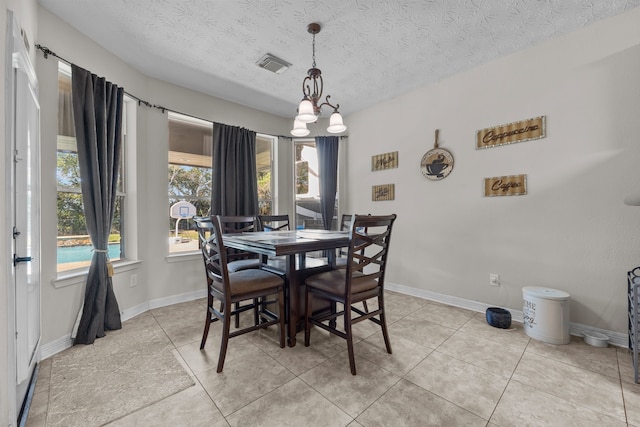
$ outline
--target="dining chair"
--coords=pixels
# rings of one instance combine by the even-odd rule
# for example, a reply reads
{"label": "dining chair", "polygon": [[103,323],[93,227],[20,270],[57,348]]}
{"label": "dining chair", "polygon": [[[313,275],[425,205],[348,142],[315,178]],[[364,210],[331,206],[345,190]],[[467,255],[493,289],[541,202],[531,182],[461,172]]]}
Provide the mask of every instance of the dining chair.
{"label": "dining chair", "polygon": [[279,231],[290,230],[290,224],[289,215],[284,214],[282,215],[258,215],[258,219],[259,229],[262,231]]}
{"label": "dining chair", "polygon": [[[342,268],[346,268],[347,263],[348,247],[343,247],[338,249],[338,253],[335,262],[336,268],[340,269]],[[352,214],[343,214],[341,217],[341,224],[340,231],[347,231],[350,229],[352,220]],[[363,307],[365,312],[368,312],[368,307],[366,299],[365,301],[362,301]],[[352,259],[354,267],[357,266],[357,261]]]}
{"label": "dining chair", "polygon": [[[220,221],[221,231],[224,234],[251,232],[257,231],[259,227],[257,218],[254,216],[219,216]],[[230,248],[227,248],[228,270],[232,272],[248,269],[260,268],[260,260],[257,254]]]}
{"label": "dining chair", "polygon": [[[224,216],[219,216],[221,229],[222,234],[242,233],[247,232],[253,232],[258,230],[258,222],[256,216],[229,215]],[[259,256],[256,254],[232,248],[227,248],[228,272],[235,272],[248,269],[254,269],[261,268],[261,262]],[[235,327],[239,328],[239,314],[235,319]],[[239,304],[236,305],[236,312],[239,308]]]}
{"label": "dining chair", "polygon": [[[193,217],[197,227],[204,262],[208,293],[207,298],[207,314],[200,349],[204,348],[208,336],[210,324],[216,321],[221,321],[223,326],[217,372],[222,372],[229,339],[250,332],[277,324],[279,329],[279,339],[281,349],[285,346],[284,287],[284,280],[278,275],[259,269],[248,269],[232,272],[228,271],[228,254],[223,242],[219,216],[211,217]],[[231,317],[247,310],[254,310],[254,321],[252,326],[230,331]],[[266,298],[275,294],[278,307],[279,316],[268,309]],[[215,298],[221,302],[219,311],[214,306]],[[249,304],[239,305],[245,301],[250,301]],[[236,310],[231,308],[236,303]]]}
{"label": "dining chair", "polygon": [[[283,214],[281,215],[259,215],[258,219],[259,231],[290,231],[290,222],[288,214]],[[263,267],[270,271],[283,275],[284,274],[286,259],[282,256],[262,256]]]}
{"label": "dining chair", "polygon": [[[348,254],[347,247],[343,247],[338,249],[335,261],[336,268],[346,268],[346,259]],[[343,214],[341,217],[340,227],[340,231],[348,231],[350,228],[352,220],[352,214]]]}
{"label": "dining chair", "polygon": [[[280,215],[258,215],[258,222],[260,231],[290,231],[291,229],[289,215],[285,214]],[[286,270],[286,256],[262,256],[262,268],[280,275],[284,275]],[[305,268],[319,267],[327,265],[326,259],[320,258],[316,258],[305,256]],[[298,268],[299,261],[298,259],[296,266]]]}
{"label": "dining chair", "polygon": [[[346,339],[351,373],[356,376],[356,369],[353,345],[352,325],[368,319],[381,327],[387,353],[392,354],[386,322],[384,302],[384,282],[392,227],[397,215],[393,214],[383,216],[355,215],[350,227],[350,243],[348,249],[346,268],[333,270],[308,277],[305,281],[305,346],[310,346],[310,330],[312,324],[340,337]],[[312,314],[312,299],[316,297],[330,301],[333,307],[330,311],[326,310]],[[376,297],[378,305],[376,310],[366,312],[353,305]],[[336,326],[336,320],[342,316],[343,320],[342,330]],[[338,303],[342,305],[342,311],[337,312],[335,308]]]}

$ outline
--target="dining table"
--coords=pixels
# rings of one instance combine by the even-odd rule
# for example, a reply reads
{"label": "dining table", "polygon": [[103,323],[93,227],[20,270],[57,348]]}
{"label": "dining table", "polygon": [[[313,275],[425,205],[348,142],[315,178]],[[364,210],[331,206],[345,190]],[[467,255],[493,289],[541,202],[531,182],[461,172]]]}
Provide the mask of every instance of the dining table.
{"label": "dining table", "polygon": [[[335,268],[335,249],[349,245],[349,231],[343,231],[312,229],[300,229],[302,230],[251,232],[223,234],[223,244],[228,247],[261,255],[265,260],[263,268],[269,269],[266,258],[281,257],[285,258],[284,267],[281,271],[275,271],[285,277],[285,315],[287,323],[287,339],[289,347],[296,346],[296,334],[303,321],[304,293],[300,291],[305,278],[312,274]],[[307,254],[318,251],[325,251],[325,256],[318,258],[312,258]]]}

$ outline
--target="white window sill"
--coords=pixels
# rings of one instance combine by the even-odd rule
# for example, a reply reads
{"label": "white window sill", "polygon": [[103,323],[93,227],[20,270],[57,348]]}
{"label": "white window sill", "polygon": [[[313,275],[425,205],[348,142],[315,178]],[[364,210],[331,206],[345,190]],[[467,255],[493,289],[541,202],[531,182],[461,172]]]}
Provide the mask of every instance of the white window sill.
{"label": "white window sill", "polygon": [[[88,267],[81,269],[59,273],[56,278],[51,282],[56,289],[74,285],[83,284],[85,283],[88,272]],[[123,261],[114,261],[113,265],[114,267],[114,274],[116,274],[137,269],[142,260],[125,260]]]}
{"label": "white window sill", "polygon": [[166,256],[165,258],[168,263],[184,262],[202,259],[202,255],[200,251],[190,251],[188,252],[172,253]]}

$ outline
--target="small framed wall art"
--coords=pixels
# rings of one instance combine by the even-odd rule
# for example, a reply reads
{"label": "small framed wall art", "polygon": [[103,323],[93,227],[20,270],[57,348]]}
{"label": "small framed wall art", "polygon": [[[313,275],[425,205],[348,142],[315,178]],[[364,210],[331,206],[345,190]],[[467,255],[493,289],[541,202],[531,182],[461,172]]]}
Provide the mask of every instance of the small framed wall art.
{"label": "small framed wall art", "polygon": [[372,162],[371,166],[373,171],[377,171],[382,170],[396,168],[398,167],[398,151],[394,151],[396,152],[391,152],[372,156],[371,160]]}
{"label": "small framed wall art", "polygon": [[527,184],[526,175],[513,175],[511,176],[505,176],[486,178],[484,180],[484,197],[499,196],[527,195]]}
{"label": "small framed wall art", "polygon": [[383,185],[376,185],[372,186],[372,201],[389,201],[395,199],[395,184],[385,184]]}

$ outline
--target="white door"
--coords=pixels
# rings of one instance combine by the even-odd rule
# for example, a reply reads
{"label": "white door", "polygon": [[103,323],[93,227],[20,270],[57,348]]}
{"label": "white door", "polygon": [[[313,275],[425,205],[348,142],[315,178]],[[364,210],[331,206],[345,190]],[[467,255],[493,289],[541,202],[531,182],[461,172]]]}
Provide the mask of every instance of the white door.
{"label": "white door", "polygon": [[20,35],[19,28],[14,20],[11,71],[11,89],[7,97],[10,119],[7,123],[7,127],[11,127],[11,152],[7,159],[11,171],[10,182],[11,186],[8,210],[12,235],[13,267],[11,271],[14,300],[14,331],[9,331],[16,339],[14,348],[15,364],[16,398],[16,410],[19,411],[28,389],[30,379],[38,359],[41,332],[40,317],[40,207],[39,110],[36,77]]}
{"label": "white door", "polygon": [[39,123],[39,106],[37,96],[26,75],[16,68],[16,127],[15,176],[15,225],[13,231],[14,245],[15,290],[16,306],[16,338],[17,380],[18,384],[28,381],[34,366],[41,333],[40,328],[40,277],[39,182],[39,151],[38,147]]}

